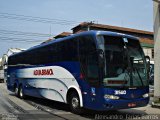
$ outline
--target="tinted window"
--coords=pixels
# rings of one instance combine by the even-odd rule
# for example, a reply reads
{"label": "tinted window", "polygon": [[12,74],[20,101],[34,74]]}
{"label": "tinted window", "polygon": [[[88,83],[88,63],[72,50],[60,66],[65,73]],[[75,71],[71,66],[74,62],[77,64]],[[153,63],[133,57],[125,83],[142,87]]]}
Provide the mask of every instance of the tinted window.
{"label": "tinted window", "polygon": [[68,40],[57,43],[57,54],[56,52],[57,59],[56,57],[57,61],[56,59],[57,62],[66,61],[77,61],[78,59],[78,46],[77,48],[78,44],[78,41],[73,39],[69,40]]}
{"label": "tinted window", "polygon": [[96,45],[94,39],[90,36],[85,36],[87,37],[83,37],[79,38],[79,52],[81,67],[81,71],[85,76],[85,78],[91,86],[97,86],[99,82],[98,75],[98,64]]}

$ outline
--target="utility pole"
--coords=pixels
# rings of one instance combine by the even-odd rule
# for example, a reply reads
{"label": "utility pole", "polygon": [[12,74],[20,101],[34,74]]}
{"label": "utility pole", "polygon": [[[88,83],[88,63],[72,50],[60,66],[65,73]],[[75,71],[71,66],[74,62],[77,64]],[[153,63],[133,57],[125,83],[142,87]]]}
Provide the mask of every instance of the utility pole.
{"label": "utility pole", "polygon": [[51,24],[50,26],[50,30],[49,33],[50,31],[49,36],[50,34],[49,39],[51,39]]}
{"label": "utility pole", "polygon": [[90,27],[93,23],[94,25],[94,21],[88,22],[88,26],[87,24],[88,28],[87,26],[87,31],[90,31]]}
{"label": "utility pole", "polygon": [[158,101],[156,100],[160,101],[160,21],[159,23],[160,19],[160,0],[153,0],[154,12],[154,57],[155,55],[154,60],[154,101]]}

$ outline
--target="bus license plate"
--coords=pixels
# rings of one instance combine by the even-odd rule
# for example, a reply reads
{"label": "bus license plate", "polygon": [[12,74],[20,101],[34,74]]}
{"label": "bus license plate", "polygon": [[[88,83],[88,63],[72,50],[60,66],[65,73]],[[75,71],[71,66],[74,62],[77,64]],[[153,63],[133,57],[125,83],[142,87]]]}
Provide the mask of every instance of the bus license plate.
{"label": "bus license plate", "polygon": [[136,105],[136,103],[128,103],[128,107],[135,107]]}

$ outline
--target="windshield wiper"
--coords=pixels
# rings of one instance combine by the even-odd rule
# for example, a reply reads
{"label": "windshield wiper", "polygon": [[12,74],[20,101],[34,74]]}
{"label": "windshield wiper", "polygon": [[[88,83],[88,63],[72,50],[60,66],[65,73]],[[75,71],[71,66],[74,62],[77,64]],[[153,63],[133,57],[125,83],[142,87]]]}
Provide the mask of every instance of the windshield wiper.
{"label": "windshield wiper", "polygon": [[133,74],[132,76],[133,70],[133,63],[132,65],[133,61],[134,58],[130,57],[129,52],[127,46],[126,42],[127,43],[128,42],[127,38],[123,38],[124,46],[125,51],[126,49],[127,56],[127,60],[129,67],[128,65],[129,69],[130,82],[130,86],[133,87]]}
{"label": "windshield wiper", "polygon": [[134,70],[135,69],[138,75],[141,82],[142,86],[144,86],[142,78],[139,73],[139,72],[135,66]]}

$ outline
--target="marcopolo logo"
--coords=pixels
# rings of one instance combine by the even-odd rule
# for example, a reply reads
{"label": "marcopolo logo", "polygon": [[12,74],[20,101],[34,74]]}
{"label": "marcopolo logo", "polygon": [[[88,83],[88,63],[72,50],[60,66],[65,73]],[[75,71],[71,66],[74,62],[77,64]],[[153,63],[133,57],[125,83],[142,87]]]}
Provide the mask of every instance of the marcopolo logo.
{"label": "marcopolo logo", "polygon": [[51,69],[43,69],[39,70],[34,70],[34,73],[33,74],[37,76],[40,76],[43,75],[41,76],[46,75],[54,75],[53,70]]}

